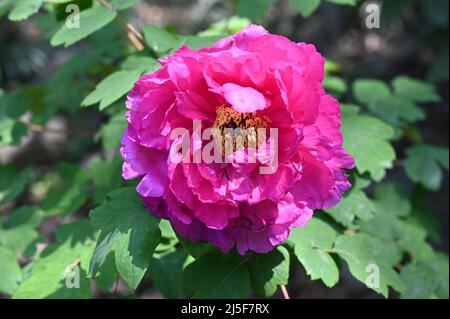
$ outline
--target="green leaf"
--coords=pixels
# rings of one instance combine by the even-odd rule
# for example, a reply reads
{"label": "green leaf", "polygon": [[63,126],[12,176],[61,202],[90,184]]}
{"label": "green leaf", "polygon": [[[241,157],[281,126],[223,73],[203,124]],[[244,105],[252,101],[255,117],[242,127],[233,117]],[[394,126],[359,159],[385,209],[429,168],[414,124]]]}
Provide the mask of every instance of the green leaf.
{"label": "green leaf", "polygon": [[229,17],[231,18],[221,20],[211,25],[205,30],[199,33],[198,32],[198,36],[203,37],[218,36],[222,37],[225,35],[230,35],[234,34],[238,32],[250,24],[251,24],[251,19],[235,16]]}
{"label": "green leaf", "polygon": [[[63,298],[90,298],[90,292],[89,283],[86,277],[86,270],[79,266],[79,261],[85,250],[90,248],[93,234],[90,225],[87,221],[78,221],[73,223],[64,225],[57,230],[56,243],[49,246],[44,250],[34,259],[30,275],[22,282],[17,290],[13,293],[13,298],[20,299]],[[71,280],[70,274],[76,273],[77,268],[79,272],[80,287],[71,287],[66,284]]]}
{"label": "green leaf", "polygon": [[248,263],[248,268],[250,272],[252,286],[255,291],[259,294],[266,297],[272,296],[276,291],[278,285],[285,285],[288,283],[289,275],[289,269],[290,261],[289,252],[283,246],[278,246],[276,249],[269,253],[265,254],[254,254]]}
{"label": "green leaf", "polygon": [[355,217],[357,217],[363,220],[369,220],[373,217],[373,213],[375,209],[371,201],[366,195],[363,191],[355,189],[351,191],[348,195],[343,197],[339,204],[331,208],[324,210],[328,213],[338,222],[347,227],[349,227],[353,224]]}
{"label": "green leaf", "polygon": [[119,148],[120,144],[120,141],[128,123],[127,124],[126,118],[124,114],[119,113],[111,118],[108,122],[101,127],[100,131],[102,142],[103,149],[105,152],[109,152]]}
{"label": "green leaf", "polygon": [[355,6],[360,0],[324,0],[335,4],[342,5],[348,5]]}
{"label": "green leaf", "polygon": [[141,75],[141,71],[125,71],[121,70],[113,73],[104,79],[96,86],[95,90],[88,95],[81,103],[82,106],[87,106],[95,104],[100,102],[100,110],[102,110],[116,101],[131,90],[135,83]]}
{"label": "green leaf", "polygon": [[421,226],[413,224],[409,219],[411,209],[411,205],[408,199],[396,184],[390,183],[378,185],[375,191],[375,197],[373,201],[375,208],[374,218],[365,222],[360,222],[360,231],[377,238],[381,241],[385,247],[391,247],[385,250],[386,252],[390,251],[392,253],[391,258],[391,264],[397,263],[401,258],[403,250],[408,252],[414,259],[427,259],[433,254],[433,250],[426,241],[426,232]]}
{"label": "green leaf", "polygon": [[133,6],[139,2],[141,0],[109,0],[110,4],[117,10],[123,10]]}
{"label": "green leaf", "polygon": [[360,107],[356,105],[352,104],[340,103],[342,119],[343,118],[349,116],[353,116],[358,115],[358,114],[360,111]]}
{"label": "green leaf", "polygon": [[379,99],[383,97],[391,96],[391,91],[388,85],[383,82],[384,81],[369,79],[360,79],[353,82],[353,93],[357,101],[362,104],[367,105],[371,105]]}
{"label": "green leaf", "polygon": [[146,42],[151,49],[160,54],[165,53],[178,46],[179,46],[180,42],[176,37],[167,31],[163,29],[153,25],[147,25],[142,29]]}
{"label": "green leaf", "polygon": [[139,71],[142,73],[152,73],[161,68],[161,66],[158,62],[158,61],[152,58],[143,56],[131,55],[122,63],[121,68],[122,70],[127,71]]}
{"label": "green leaf", "polygon": [[317,9],[320,6],[321,0],[290,0],[291,6],[302,15],[302,16],[306,18],[312,15]]}
{"label": "green leaf", "polygon": [[13,3],[13,8],[10,12],[8,16],[9,20],[16,21],[23,20],[27,18],[33,14],[38,12],[43,2],[43,0],[15,0]]}
{"label": "green leaf", "polygon": [[417,225],[412,224],[408,222],[403,222],[399,227],[399,233],[397,241],[397,244],[410,254],[410,255],[417,260],[427,260],[433,256],[434,252],[432,248],[426,241],[427,234],[425,230],[421,227]]}
{"label": "green leaf", "polygon": [[83,205],[86,200],[88,192],[88,186],[89,180],[85,172],[77,165],[64,163],[59,166],[58,171],[61,178],[61,181],[56,184],[52,189],[52,190],[45,199],[42,205],[42,208],[46,216],[53,216],[59,214],[66,216],[75,212]]}
{"label": "green leaf", "polygon": [[9,228],[13,228],[21,226],[28,226],[34,228],[38,227],[41,223],[44,215],[43,211],[38,207],[34,206],[22,206],[12,212],[10,217],[6,225]]}
{"label": "green leaf", "polygon": [[174,250],[176,246],[179,242],[178,238],[169,221],[164,219],[162,219],[159,225],[161,232],[161,236],[162,236],[160,244],[157,247],[155,251],[156,252],[161,254],[170,252]]}
{"label": "green leaf", "polygon": [[125,60],[122,65],[122,69],[111,74],[105,78],[96,86],[95,90],[88,95],[81,103],[82,106],[89,106],[100,102],[100,110],[104,109],[121,98],[131,90],[135,83],[145,71],[150,73],[156,71],[160,66],[156,60],[151,58],[132,55]]}
{"label": "green leaf", "polygon": [[381,212],[394,216],[400,216],[404,217],[409,215],[411,211],[411,205],[407,197],[402,190],[397,184],[393,183],[385,183],[377,186],[375,190],[374,198],[375,210]]}
{"label": "green leaf", "polygon": [[196,242],[194,243],[188,239],[184,238],[180,236],[176,236],[183,247],[190,255],[196,259],[214,250],[213,246],[210,243],[206,242]]}
{"label": "green leaf", "polygon": [[183,266],[186,261],[188,254],[184,251],[174,251],[169,253],[153,258],[148,269],[153,284],[158,292],[159,292],[166,298],[173,299],[182,297]]}
{"label": "green leaf", "polygon": [[334,76],[327,76],[322,83],[323,87],[328,91],[333,94],[337,96],[339,96],[343,94],[347,91],[347,83],[342,78]]}
{"label": "green leaf", "polygon": [[250,292],[250,276],[244,266],[241,258],[234,255],[226,255],[220,254],[213,254],[203,255],[188,265],[185,270],[183,279],[184,285],[187,289],[196,291],[192,297],[197,298],[224,299],[232,299],[247,298]]}
{"label": "green leaf", "polygon": [[212,46],[214,44],[221,39],[225,37],[225,35],[212,35],[210,36],[186,36],[183,38],[184,42],[184,44],[188,45],[191,49],[195,50],[199,50],[199,49]]}
{"label": "green leaf", "polygon": [[150,262],[153,253],[160,240],[159,220],[148,212],[142,203],[141,199],[134,188],[124,188],[112,192],[108,195],[106,201],[99,207],[91,211],[90,215],[93,225],[101,231],[91,262],[89,274],[94,275],[105,259],[110,252],[114,250],[115,256],[116,266],[119,273],[131,289],[136,289],[146,272]]}
{"label": "green leaf", "polygon": [[16,171],[15,167],[11,165],[5,166],[0,166],[0,205],[10,202],[15,199],[24,191],[27,184],[33,172],[31,168],[27,168],[23,170],[19,173]]}
{"label": "green leaf", "polygon": [[443,177],[442,168],[448,170],[449,164],[449,153],[448,149],[436,146],[425,144],[411,146],[406,152],[407,156],[403,163],[406,174],[413,182],[422,184],[426,188],[433,191],[437,191],[441,185]]}
{"label": "green leaf", "polygon": [[116,17],[117,13],[102,6],[97,6],[82,11],[79,18],[80,20],[80,28],[68,28],[64,23],[54,35],[50,42],[52,46],[56,46],[64,44],[65,48],[85,38],[94,32],[100,29],[110,23]]}
{"label": "green leaf", "polygon": [[441,255],[437,255],[430,259],[419,263],[413,263],[409,264],[402,269],[401,276],[402,281],[405,283],[406,289],[401,295],[401,299],[414,299],[437,298],[448,299],[449,295],[449,290],[448,286],[449,278],[449,265],[448,256]]}
{"label": "green leaf", "polygon": [[420,120],[425,119],[425,114],[423,110],[414,103],[410,101],[400,97],[394,96],[388,95],[390,96],[384,96],[377,99],[367,106],[377,117],[396,127],[400,127],[403,123],[414,123]]}
{"label": "green leaf", "polygon": [[433,85],[426,83],[422,81],[405,76],[397,76],[392,82],[393,87],[396,94],[412,101],[421,103],[438,102],[442,99],[440,97],[437,93]]}
{"label": "green leaf", "polygon": [[22,274],[21,269],[13,253],[10,251],[0,246],[0,263],[1,267],[0,286],[0,292],[5,294],[12,295],[17,288],[19,283],[22,279]]}
{"label": "green leaf", "polygon": [[21,226],[9,229],[0,229],[0,244],[5,248],[11,251],[24,257],[28,257],[34,253],[36,245],[41,239],[38,232],[34,228],[27,225],[23,225],[25,226]]}
{"label": "green leaf", "polygon": [[98,286],[104,291],[110,292],[114,290],[114,286],[115,286],[118,274],[117,269],[115,264],[115,260],[114,251],[108,255],[103,263],[100,267],[95,277],[95,280]]}
{"label": "green leaf", "polygon": [[264,18],[268,9],[275,1],[273,0],[246,0],[244,1],[239,1],[237,11],[238,16],[246,17],[253,21],[258,21]]}
{"label": "green leaf", "polygon": [[324,222],[316,218],[315,219],[310,220],[306,226],[294,229],[288,240],[296,246],[294,248],[295,254],[307,273],[311,278],[313,280],[321,279],[327,287],[332,287],[339,281],[339,271],[335,262],[328,252],[330,251],[332,247],[337,234],[334,229]]}
{"label": "green leaf", "polygon": [[112,161],[105,160],[100,158],[94,160],[89,167],[90,174],[95,187],[94,194],[94,200],[96,204],[100,204],[105,199],[107,194],[114,190],[119,188],[122,184],[123,179],[121,175],[121,170],[122,160],[120,156],[115,156]]}
{"label": "green leaf", "polygon": [[[347,262],[350,271],[354,277],[363,283],[368,287],[388,298],[388,288],[389,286],[401,293],[404,289],[404,285],[399,276],[390,266],[386,265],[383,256],[383,246],[381,242],[376,239],[364,234],[357,234],[352,236],[344,235],[338,236],[335,243],[334,250],[337,254]],[[369,277],[373,271],[370,267],[376,267],[379,271],[379,282],[376,281],[372,282]]]}
{"label": "green leaf", "polygon": [[27,128],[25,124],[21,122],[20,117],[29,109],[31,104],[30,101],[22,90],[18,90],[7,95],[0,95],[0,146],[20,143],[21,139],[27,132]]}
{"label": "green leaf", "polygon": [[394,131],[392,127],[385,123],[375,118],[366,115],[352,114],[348,115],[343,112],[342,123],[342,130],[344,138],[344,147],[354,158],[357,168],[360,174],[364,174],[365,172],[369,172],[374,180],[379,181],[385,176],[385,170],[393,167],[393,161],[396,157],[394,149],[389,142],[394,136]]}

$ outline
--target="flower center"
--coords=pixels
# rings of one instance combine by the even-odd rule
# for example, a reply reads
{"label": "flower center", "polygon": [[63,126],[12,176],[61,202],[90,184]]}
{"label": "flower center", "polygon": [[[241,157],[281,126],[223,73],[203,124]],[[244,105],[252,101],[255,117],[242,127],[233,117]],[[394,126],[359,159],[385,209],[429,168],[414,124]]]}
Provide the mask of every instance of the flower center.
{"label": "flower center", "polygon": [[253,147],[257,148],[264,142],[266,129],[271,120],[268,117],[259,115],[258,112],[246,113],[242,113],[238,112],[229,106],[220,106],[216,111],[216,118],[212,128],[218,129],[217,130],[214,137],[217,142],[222,154],[228,155],[237,150],[243,148]]}

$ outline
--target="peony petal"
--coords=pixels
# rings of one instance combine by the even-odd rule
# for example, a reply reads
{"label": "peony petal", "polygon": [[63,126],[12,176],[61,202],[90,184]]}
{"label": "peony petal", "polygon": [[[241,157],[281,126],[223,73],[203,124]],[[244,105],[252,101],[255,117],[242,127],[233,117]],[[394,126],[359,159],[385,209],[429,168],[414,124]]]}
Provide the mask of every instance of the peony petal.
{"label": "peony petal", "polygon": [[237,111],[242,113],[247,112],[253,112],[265,109],[268,105],[268,104],[263,94],[254,89],[250,87],[243,87],[239,85],[231,83],[227,83],[222,86],[224,96],[228,103]]}

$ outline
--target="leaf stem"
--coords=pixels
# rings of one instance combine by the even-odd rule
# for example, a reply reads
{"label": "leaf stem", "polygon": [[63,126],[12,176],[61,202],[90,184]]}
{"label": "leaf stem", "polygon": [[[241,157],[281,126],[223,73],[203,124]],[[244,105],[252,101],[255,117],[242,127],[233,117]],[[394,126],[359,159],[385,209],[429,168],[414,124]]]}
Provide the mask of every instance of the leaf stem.
{"label": "leaf stem", "polygon": [[284,299],[290,299],[290,298],[289,294],[285,285],[280,285],[280,289],[282,293]]}

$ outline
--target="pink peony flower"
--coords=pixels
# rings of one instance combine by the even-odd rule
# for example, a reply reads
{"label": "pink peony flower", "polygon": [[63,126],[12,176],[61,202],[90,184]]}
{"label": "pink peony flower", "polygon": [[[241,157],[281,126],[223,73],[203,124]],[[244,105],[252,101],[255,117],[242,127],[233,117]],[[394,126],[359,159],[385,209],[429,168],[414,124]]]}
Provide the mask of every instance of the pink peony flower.
{"label": "pink peony flower", "polygon": [[[123,136],[121,151],[124,160],[122,176],[126,179],[140,178],[137,190],[147,207],[153,214],[169,220],[179,234],[194,241],[207,240],[227,253],[234,244],[241,256],[250,250],[264,254],[287,239],[292,228],[304,226],[312,216],[315,209],[329,208],[339,202],[342,193],[351,186],[344,170],[354,168],[353,159],[345,152],[340,127],[340,106],[334,98],[326,94],[321,85],[324,74],[324,60],[313,45],[292,42],[285,37],[269,34],[262,26],[250,25],[237,34],[219,41],[211,47],[196,51],[184,46],[161,62],[161,69],[138,80],[126,99],[128,127]],[[170,152],[177,140],[171,139],[171,132],[177,128],[184,128],[192,134],[194,120],[201,120],[202,129],[213,127],[220,130],[229,127],[260,128],[278,128],[278,167],[272,174],[261,174],[259,168],[268,164],[259,158],[255,163],[228,163],[184,162],[174,161]],[[232,149],[232,155],[240,152],[247,156],[251,146],[246,144],[243,148]],[[270,145],[269,138],[252,146],[259,151]],[[192,138],[190,144],[194,150],[205,145],[206,141],[195,142]],[[220,148],[225,156],[229,155]]]}

